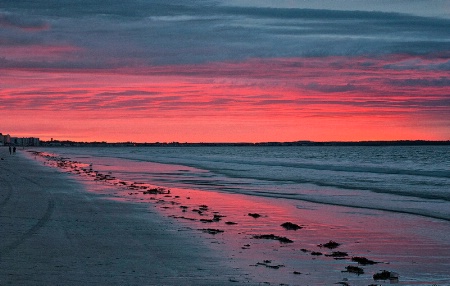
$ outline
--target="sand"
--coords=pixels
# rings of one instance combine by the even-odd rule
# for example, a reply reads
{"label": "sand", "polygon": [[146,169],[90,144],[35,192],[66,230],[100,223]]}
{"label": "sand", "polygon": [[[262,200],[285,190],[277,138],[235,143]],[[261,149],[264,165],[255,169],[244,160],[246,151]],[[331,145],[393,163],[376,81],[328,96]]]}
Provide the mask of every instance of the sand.
{"label": "sand", "polygon": [[16,155],[10,155],[6,147],[0,147],[0,200],[0,285],[227,285],[234,281],[238,281],[242,284],[250,284],[237,270],[233,269],[221,255],[207,249],[202,241],[195,241],[186,236],[166,218],[143,205],[112,201],[92,193],[87,192],[81,184],[57,170],[45,167],[24,157],[20,148]]}
{"label": "sand", "polygon": [[[113,178],[115,174],[98,171],[97,167],[61,158],[55,160],[19,149],[16,155],[7,154],[7,148],[0,148],[0,195],[0,285],[91,285],[344,285],[360,285],[397,283],[401,285],[449,285],[450,247],[448,240],[448,222],[422,217],[364,209],[357,209],[304,202],[189,189],[166,188],[160,193],[148,192],[154,187],[151,176],[143,182],[128,181],[124,178]],[[400,280],[375,280],[371,277],[383,270],[399,273]],[[297,230],[287,230],[280,225],[286,222],[292,222],[302,227]],[[378,263],[361,265],[351,257],[363,257]],[[364,270],[363,274],[345,271],[356,266]],[[332,240],[340,245],[336,248],[324,247]],[[139,168],[156,168],[151,161]],[[333,257],[334,251],[349,256]],[[277,239],[285,237],[293,242],[284,242]]]}

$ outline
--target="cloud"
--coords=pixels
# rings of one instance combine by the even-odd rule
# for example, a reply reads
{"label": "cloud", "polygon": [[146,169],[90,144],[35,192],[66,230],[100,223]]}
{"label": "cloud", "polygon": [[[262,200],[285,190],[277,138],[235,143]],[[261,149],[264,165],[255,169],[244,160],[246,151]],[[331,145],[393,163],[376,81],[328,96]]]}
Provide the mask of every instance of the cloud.
{"label": "cloud", "polygon": [[301,1],[283,0],[274,1],[269,0],[227,0],[226,5],[249,7],[269,7],[307,9],[322,9],[346,11],[370,11],[405,13],[420,16],[439,17],[450,18],[450,7],[446,1],[411,0],[399,0],[395,1],[387,0],[368,1],[354,0],[339,1],[331,0]]}
{"label": "cloud", "polygon": [[384,64],[384,68],[388,69],[401,70],[431,70],[450,71],[450,53],[443,53],[445,54],[432,55],[425,57],[409,57],[388,63]]}
{"label": "cloud", "polygon": [[49,29],[49,25],[48,22],[28,16],[21,16],[16,14],[6,13],[0,13],[0,27],[5,29],[9,29],[13,28],[22,30],[27,31],[41,31]]}
{"label": "cloud", "polygon": [[122,91],[113,91],[103,92],[96,94],[96,96],[103,97],[103,96],[112,97],[129,96],[133,96],[137,95],[142,96],[147,96],[151,95],[151,96],[155,95],[159,95],[162,93],[158,92],[149,91],[139,90],[124,90]]}
{"label": "cloud", "polygon": [[237,121],[247,119],[257,121],[262,118],[282,118],[294,127],[305,118],[320,118],[331,121],[343,116],[367,120],[367,115],[383,118],[411,118],[413,114],[431,121],[449,121],[449,78],[450,62],[448,30],[450,19],[412,15],[395,12],[359,11],[346,10],[328,2],[327,6],[302,7],[299,1],[284,2],[283,8],[272,0],[265,8],[259,3],[242,7],[223,1],[191,0],[107,1],[69,0],[53,1],[37,0],[33,1],[3,1],[0,16],[0,70],[3,79],[0,100],[0,108],[4,113],[11,109],[16,113],[31,111],[41,114],[65,113],[86,118],[140,118],[149,122],[155,118],[174,119],[183,122],[196,118],[232,118]]}
{"label": "cloud", "polygon": [[71,46],[79,48],[65,58],[39,60],[19,59],[9,62],[10,66],[54,68],[67,67],[99,68],[179,65],[231,61],[242,61],[253,58],[356,56],[376,56],[394,54],[422,55],[448,52],[450,19],[423,17],[405,14],[367,11],[351,11],[316,9],[226,6],[226,2],[208,1],[96,1],[47,1],[41,0],[21,4],[14,1],[5,3],[2,21],[7,30],[31,28],[42,29],[37,33],[14,33],[6,31],[0,32],[1,45],[19,46],[31,45],[54,46]]}
{"label": "cloud", "polygon": [[307,84],[306,88],[312,90],[328,93],[339,93],[351,91],[361,91],[361,89],[356,86],[352,84],[338,85],[324,85],[314,82]]}
{"label": "cloud", "polygon": [[[413,79],[393,80],[389,80],[390,84],[397,86],[402,86],[423,87],[450,87],[450,77],[440,77],[438,78],[423,78]],[[450,97],[450,93],[449,91],[449,95]]]}
{"label": "cloud", "polygon": [[[68,73],[64,70],[65,75],[57,80],[53,79],[60,71],[50,72],[46,79],[37,81],[41,84],[34,87],[33,80],[29,89],[20,88],[5,91],[10,96],[3,98],[2,105],[18,108],[65,110],[83,110],[91,112],[112,110],[126,114],[138,110],[147,111],[139,116],[165,116],[169,114],[178,114],[178,116],[189,116],[194,113],[205,116],[226,111],[237,116],[253,113],[262,113],[282,110],[281,114],[293,114],[308,109],[318,114],[326,111],[329,106],[342,107],[344,113],[366,112],[385,114],[392,112],[401,113],[415,110],[440,114],[447,112],[449,96],[446,88],[450,83],[446,72],[386,69],[385,64],[398,57],[378,58],[329,57],[327,58],[305,58],[261,60],[257,59],[244,62],[224,63],[213,63],[201,65],[171,66],[142,70],[135,74],[114,70],[102,72],[97,70],[84,72]],[[400,57],[399,61],[406,61],[405,57]],[[8,79],[15,78],[9,74]]]}

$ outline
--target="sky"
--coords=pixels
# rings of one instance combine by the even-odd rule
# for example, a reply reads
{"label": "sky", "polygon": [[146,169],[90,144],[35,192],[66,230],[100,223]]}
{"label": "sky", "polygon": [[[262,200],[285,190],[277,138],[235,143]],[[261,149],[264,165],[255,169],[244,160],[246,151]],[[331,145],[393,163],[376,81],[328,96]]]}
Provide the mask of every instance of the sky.
{"label": "sky", "polygon": [[282,141],[450,140],[450,1],[432,0],[348,0],[276,0],[234,0],[220,1],[198,0],[137,0],[119,1],[55,0],[11,1],[0,0],[0,132],[20,137],[25,136],[62,140],[124,142],[257,142]]}

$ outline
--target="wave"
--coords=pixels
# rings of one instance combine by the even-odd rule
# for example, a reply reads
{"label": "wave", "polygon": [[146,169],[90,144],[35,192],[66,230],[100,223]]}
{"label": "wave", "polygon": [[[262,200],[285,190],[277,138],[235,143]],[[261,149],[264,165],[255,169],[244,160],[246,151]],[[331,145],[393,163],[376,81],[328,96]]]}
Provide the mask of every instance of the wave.
{"label": "wave", "polygon": [[[443,171],[421,171],[387,168],[365,167],[360,167],[291,163],[286,163],[250,162],[242,160],[208,160],[202,159],[193,161],[184,159],[167,160],[167,158],[162,160],[155,158],[152,162],[182,164],[190,167],[207,170],[216,174],[237,179],[249,179],[266,181],[280,184],[311,184],[320,187],[329,187],[347,190],[363,190],[383,194],[391,194],[424,199],[450,201],[450,192],[446,191],[438,191],[444,189],[450,189],[449,182],[442,182],[434,180],[424,181],[420,183],[415,182],[423,177],[442,179],[450,178],[449,172]],[[366,181],[359,175],[363,173],[369,177],[373,175],[381,175],[374,181]],[[423,191],[424,187],[440,189],[437,191]],[[122,157],[127,159],[131,159],[139,161],[148,161],[147,159]],[[380,182],[393,182],[386,187],[381,187]],[[309,171],[322,171],[313,177]],[[280,168],[283,170],[275,174],[272,168]],[[229,164],[238,164],[238,168],[230,168]],[[399,186],[398,181],[403,181],[403,186]],[[337,172],[331,176],[330,172]],[[406,179],[400,176],[408,176]]]}
{"label": "wave", "polygon": [[[133,170],[117,168],[123,176],[149,179],[166,187],[182,187],[285,199],[330,205],[417,215],[450,221],[450,198],[450,174],[445,167],[448,163],[445,159],[446,150],[432,156],[424,154],[421,161],[416,162],[399,149],[394,149],[398,154],[388,161],[376,154],[377,160],[373,160],[373,154],[365,155],[366,149],[360,148],[351,156],[340,154],[338,149],[324,149],[327,154],[290,154],[288,148],[280,148],[266,149],[273,153],[261,154],[262,149],[240,148],[154,148],[132,149],[127,148],[99,149],[86,149],[72,153],[73,150],[65,150],[84,160],[97,158],[105,167],[114,171],[116,167],[110,165],[135,165]],[[165,165],[154,166],[151,170],[144,167],[156,163]]]}
{"label": "wave", "polygon": [[[380,205],[374,206],[360,204],[341,202],[322,200],[316,198],[304,196],[300,197],[295,193],[288,193],[266,192],[245,192],[244,194],[268,198],[285,199],[315,203],[325,205],[345,207],[378,211],[397,213],[420,216],[429,218],[442,220],[450,222],[450,213],[437,212],[432,210],[423,209],[419,209],[411,210],[399,208],[398,206],[392,207],[384,207]],[[303,208],[303,206],[297,206],[297,208]],[[233,193],[237,193],[242,194],[242,192],[235,192]],[[233,192],[231,189],[230,192]]]}
{"label": "wave", "polygon": [[[358,165],[354,166],[347,166],[327,164],[318,164],[296,163],[261,161],[235,160],[230,159],[218,160],[212,160],[204,161],[196,159],[194,161],[189,163],[190,166],[200,168],[205,168],[208,163],[231,164],[249,165],[257,167],[285,167],[306,170],[329,171],[338,172],[367,173],[389,175],[397,175],[420,176],[438,178],[450,178],[450,171],[444,170],[431,170],[433,171],[404,169],[384,167],[375,167]],[[214,171],[225,170],[227,169],[217,169]]]}

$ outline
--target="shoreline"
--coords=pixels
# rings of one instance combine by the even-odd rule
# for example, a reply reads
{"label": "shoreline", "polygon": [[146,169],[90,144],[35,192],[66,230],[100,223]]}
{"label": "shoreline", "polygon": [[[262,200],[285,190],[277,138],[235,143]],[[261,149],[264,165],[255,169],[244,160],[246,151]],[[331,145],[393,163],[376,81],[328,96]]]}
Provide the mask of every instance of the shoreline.
{"label": "shoreline", "polygon": [[381,140],[363,141],[310,141],[306,140],[300,141],[278,142],[108,142],[104,141],[100,142],[95,141],[91,142],[82,142],[67,140],[55,140],[51,141],[40,141],[40,147],[253,147],[275,147],[279,146],[290,147],[294,146],[309,147],[334,147],[339,146],[343,147],[350,146],[354,147],[357,146],[387,147],[392,146],[446,146],[450,145],[450,140],[399,140],[385,141]]}
{"label": "shoreline", "polygon": [[204,285],[228,285],[232,279],[245,284],[251,284],[239,271],[232,269],[221,255],[208,250],[202,241],[195,241],[184,235],[168,219],[140,204],[117,202],[87,191],[85,187],[70,176],[54,169],[43,166],[21,154],[22,150],[18,150],[17,154],[10,156],[6,148],[0,148],[0,182],[2,189],[0,196],[0,265],[0,285],[53,285],[57,284],[72,285],[99,285],[103,284],[118,285],[175,285],[179,284]]}
{"label": "shoreline", "polygon": [[[144,223],[153,216],[163,228],[168,226],[180,239],[197,242],[202,245],[192,254],[196,260],[198,254],[206,255],[210,262],[222,263],[237,274],[224,274],[225,267],[213,270],[214,280],[204,284],[265,285],[329,285],[333,284],[350,285],[389,284],[389,280],[374,281],[371,276],[384,270],[400,274],[399,285],[443,285],[450,282],[450,278],[446,272],[450,255],[449,251],[450,245],[445,240],[446,232],[430,234],[425,230],[434,223],[442,228],[444,222],[402,214],[393,214],[372,210],[360,210],[346,207],[330,206],[306,202],[292,202],[285,199],[273,199],[246,195],[173,188],[169,190],[143,182],[124,181],[118,178],[113,178],[114,174],[103,174],[83,163],[72,161],[68,158],[52,160],[43,157],[48,172],[57,173],[84,186],[83,194],[115,204],[122,204],[123,211],[135,213]],[[363,265],[351,259],[355,257],[362,257],[378,263],[371,265]],[[298,224],[302,229],[288,230],[279,225],[286,222]],[[363,269],[363,274],[348,272],[348,266]],[[332,240],[341,244],[336,248],[323,247]],[[161,284],[175,285],[177,280],[168,280]],[[203,280],[199,280],[192,284],[202,285]],[[293,241],[284,243],[282,237]],[[191,275],[200,275],[195,269]],[[261,215],[253,218],[249,213]],[[26,154],[32,161],[34,155]],[[136,283],[143,286],[147,283]]]}
{"label": "shoreline", "polygon": [[[142,182],[124,181],[113,177],[115,174],[103,174],[77,162],[66,158],[47,162],[51,165],[58,166],[62,171],[73,174],[88,185],[92,191],[118,201],[140,203],[156,210],[164,216],[175,221],[184,235],[191,235],[196,239],[208,241],[215,253],[219,253],[237,269],[242,270],[247,278],[269,285],[287,284],[292,285],[314,285],[333,284],[366,285],[377,282],[371,277],[382,270],[400,273],[400,284],[424,285],[445,283],[450,280],[445,270],[450,253],[441,250],[447,246],[445,228],[436,238],[428,233],[423,233],[430,223],[439,224],[442,230],[443,222],[404,214],[395,214],[372,210],[361,210],[345,207],[333,206],[304,202],[297,202],[293,205],[286,199],[272,199],[245,195],[172,188],[169,195],[164,187],[160,193],[144,192],[157,187]],[[303,228],[297,231],[285,230],[279,225],[288,221],[298,224]],[[361,265],[351,259],[354,257],[363,257],[379,263],[372,265]],[[330,241],[336,241],[341,244],[336,250],[320,247]],[[364,269],[364,274],[350,273],[345,269],[350,266]],[[274,239],[283,238],[293,239],[293,243],[283,243]],[[256,218],[248,216],[249,212],[259,213],[262,217]],[[334,252],[347,253],[344,257],[333,256]],[[256,239],[256,236],[266,236],[274,235],[268,239]],[[237,224],[226,224],[231,221]]]}

